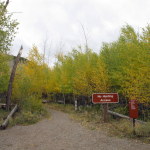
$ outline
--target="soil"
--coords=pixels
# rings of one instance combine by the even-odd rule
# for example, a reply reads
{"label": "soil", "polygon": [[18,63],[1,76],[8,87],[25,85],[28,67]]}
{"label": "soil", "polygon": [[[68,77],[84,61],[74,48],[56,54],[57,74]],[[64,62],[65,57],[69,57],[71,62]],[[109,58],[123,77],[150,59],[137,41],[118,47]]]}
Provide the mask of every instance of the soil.
{"label": "soil", "polygon": [[68,114],[61,112],[53,110],[51,110],[52,115],[52,119],[46,119],[41,121],[36,124],[28,126],[17,126],[10,128],[6,130],[0,131],[0,150],[150,150],[150,145],[141,143],[134,140],[122,139],[115,137],[109,137],[105,132],[101,131],[94,130],[90,130],[82,126],[81,124],[74,121],[70,119],[69,118]]}

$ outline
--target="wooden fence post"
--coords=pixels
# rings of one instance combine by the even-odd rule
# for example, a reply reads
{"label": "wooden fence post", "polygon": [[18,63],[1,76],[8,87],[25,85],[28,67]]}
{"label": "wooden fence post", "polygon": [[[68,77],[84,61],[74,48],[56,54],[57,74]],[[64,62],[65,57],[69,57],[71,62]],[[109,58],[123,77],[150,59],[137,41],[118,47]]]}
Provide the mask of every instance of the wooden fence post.
{"label": "wooden fence post", "polygon": [[108,122],[108,104],[106,103],[107,104],[103,104],[103,120],[105,123]]}
{"label": "wooden fence post", "polygon": [[75,100],[75,111],[79,110],[78,109],[77,104],[77,100]]}

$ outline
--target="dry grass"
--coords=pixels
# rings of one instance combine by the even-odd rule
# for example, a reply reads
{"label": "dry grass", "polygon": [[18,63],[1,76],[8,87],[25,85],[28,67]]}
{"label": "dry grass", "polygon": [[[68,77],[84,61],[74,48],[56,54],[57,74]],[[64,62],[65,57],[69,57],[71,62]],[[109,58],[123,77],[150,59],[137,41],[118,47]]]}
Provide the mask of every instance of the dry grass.
{"label": "dry grass", "polygon": [[73,105],[68,105],[53,103],[49,103],[51,104],[47,104],[46,107],[52,109],[59,110],[57,111],[62,111],[68,113],[73,113],[74,112],[74,108]]}
{"label": "dry grass", "polygon": [[9,112],[5,111],[7,110],[0,109],[0,126],[4,121],[4,120],[7,116]]}

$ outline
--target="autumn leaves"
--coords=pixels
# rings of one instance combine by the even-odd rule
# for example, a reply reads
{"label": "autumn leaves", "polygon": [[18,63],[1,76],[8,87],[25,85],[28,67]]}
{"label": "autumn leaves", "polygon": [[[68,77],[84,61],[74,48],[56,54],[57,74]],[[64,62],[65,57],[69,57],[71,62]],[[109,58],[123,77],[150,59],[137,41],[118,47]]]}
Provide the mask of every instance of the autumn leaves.
{"label": "autumn leaves", "polygon": [[74,49],[66,55],[61,54],[57,55],[57,61],[54,66],[50,68],[45,64],[43,60],[43,56],[38,53],[38,48],[34,46],[31,50],[28,58],[29,60],[24,64],[20,65],[20,66],[14,87],[14,97],[21,96],[23,93],[30,94],[36,93],[40,95],[43,93],[72,93],[78,95],[91,96],[91,94],[96,92],[100,93],[109,92],[117,92],[123,95],[128,99],[136,99],[140,102],[149,102],[150,92],[149,93],[150,85],[150,38],[150,26],[145,27],[142,33],[136,33],[132,27],[127,25],[121,29],[121,33],[117,41],[110,43],[105,43],[101,49],[99,54],[95,53],[89,49],[83,50],[79,49]]}

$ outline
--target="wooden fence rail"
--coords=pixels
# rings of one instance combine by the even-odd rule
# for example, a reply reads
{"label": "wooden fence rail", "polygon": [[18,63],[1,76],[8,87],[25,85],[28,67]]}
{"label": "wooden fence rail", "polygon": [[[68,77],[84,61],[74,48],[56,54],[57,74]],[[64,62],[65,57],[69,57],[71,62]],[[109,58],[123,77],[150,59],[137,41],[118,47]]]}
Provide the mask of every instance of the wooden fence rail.
{"label": "wooden fence rail", "polygon": [[[124,118],[129,120],[132,119],[128,116],[117,113],[112,111],[108,110],[108,113],[114,116],[121,117],[119,118]],[[146,122],[139,120],[135,119],[137,123],[138,122],[143,124],[144,123],[146,123]]]}

